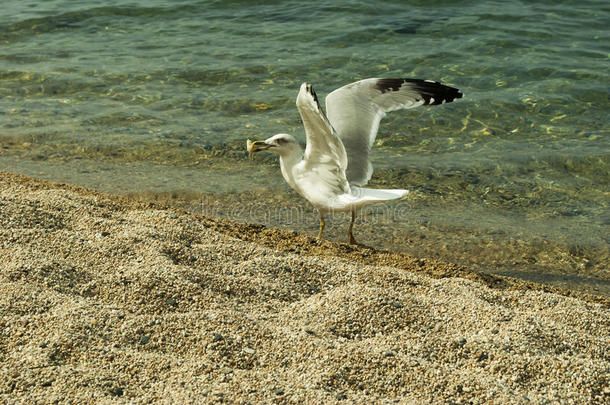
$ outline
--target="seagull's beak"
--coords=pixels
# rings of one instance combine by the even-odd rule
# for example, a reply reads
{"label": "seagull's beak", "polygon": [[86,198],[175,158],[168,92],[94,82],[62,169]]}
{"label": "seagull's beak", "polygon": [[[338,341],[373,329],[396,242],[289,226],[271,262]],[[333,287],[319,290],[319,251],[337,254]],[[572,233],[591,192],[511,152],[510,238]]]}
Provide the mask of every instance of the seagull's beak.
{"label": "seagull's beak", "polygon": [[248,140],[247,148],[249,153],[253,153],[268,149],[274,145],[272,145],[268,144],[263,141],[256,141],[252,142]]}

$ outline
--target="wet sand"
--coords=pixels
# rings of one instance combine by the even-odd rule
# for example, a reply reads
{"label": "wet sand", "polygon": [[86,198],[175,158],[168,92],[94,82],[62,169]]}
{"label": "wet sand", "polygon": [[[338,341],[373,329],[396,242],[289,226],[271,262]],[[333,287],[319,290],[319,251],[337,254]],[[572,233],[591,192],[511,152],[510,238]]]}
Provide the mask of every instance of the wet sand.
{"label": "wet sand", "polygon": [[607,297],[563,290],[504,277],[474,272],[462,266],[361,246],[322,242],[296,233],[202,216],[173,208],[0,172],[0,398],[7,403],[63,402],[288,403],[546,403],[607,403],[610,399],[610,303]]}

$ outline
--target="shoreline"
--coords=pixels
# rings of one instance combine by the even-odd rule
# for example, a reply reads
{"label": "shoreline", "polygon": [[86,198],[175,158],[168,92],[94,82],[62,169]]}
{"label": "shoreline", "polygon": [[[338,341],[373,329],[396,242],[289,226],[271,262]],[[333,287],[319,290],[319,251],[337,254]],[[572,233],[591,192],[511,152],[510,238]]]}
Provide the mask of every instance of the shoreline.
{"label": "shoreline", "polygon": [[301,402],[450,401],[521,403],[525,396],[534,402],[549,400],[601,403],[610,397],[607,378],[610,298],[511,278],[469,271],[466,267],[373,248],[323,241],[291,232],[203,216],[158,203],[140,201],[0,171],[1,253],[0,300],[2,340],[0,347],[0,398],[27,401],[47,399],[126,401],[241,402]]}
{"label": "shoreline", "polygon": [[[508,276],[561,288],[610,297],[610,282],[607,269],[610,258],[601,226],[590,228],[576,216],[554,215],[566,210],[549,208],[547,213],[522,211],[512,219],[510,210],[519,208],[507,200],[503,209],[496,194],[488,207],[487,202],[473,200],[474,195],[465,195],[458,202],[452,188],[442,187],[433,192],[421,191],[426,181],[416,175],[410,197],[397,203],[372,206],[372,210],[359,216],[356,228],[358,240],[376,248],[461,265],[472,271]],[[65,166],[47,167],[45,163],[33,171],[29,160],[16,165],[14,160],[8,160],[7,170],[39,178],[46,169],[56,174],[43,177],[50,181],[76,184],[93,190],[126,196],[145,202],[158,202],[162,205],[217,218],[224,218],[242,223],[263,224],[269,228],[287,229],[314,236],[319,224],[310,204],[288,189],[274,161],[263,165],[244,162],[247,171],[237,170],[221,157],[206,163],[206,180],[199,180],[201,167],[195,166],[190,169],[161,166],[117,165],[89,166],[90,161],[76,160]],[[343,241],[346,222],[326,228],[328,240]],[[396,182],[382,172],[376,187],[385,188]],[[434,197],[437,192],[452,196],[449,200]],[[256,183],[247,170],[257,170]],[[348,217],[336,217],[340,221],[347,221]],[[219,188],[210,184],[225,184]],[[544,221],[539,215],[550,218]]]}
{"label": "shoreline", "polygon": [[325,239],[321,244],[314,237],[289,230],[268,227],[263,225],[240,222],[221,217],[213,217],[161,201],[156,195],[144,192],[119,195],[103,192],[76,185],[39,179],[34,177],[0,170],[0,177],[11,177],[20,182],[53,189],[63,189],[83,194],[107,198],[133,208],[151,208],[172,211],[198,219],[209,228],[232,237],[282,251],[311,256],[334,256],[368,265],[378,265],[394,267],[438,278],[457,276],[478,281],[492,288],[528,289],[556,293],[610,306],[610,297],[604,295],[585,292],[580,290],[557,287],[543,283],[525,280],[513,277],[471,270],[466,266],[429,258],[416,257],[407,253],[368,246],[362,244],[351,246],[345,243],[332,241]]}

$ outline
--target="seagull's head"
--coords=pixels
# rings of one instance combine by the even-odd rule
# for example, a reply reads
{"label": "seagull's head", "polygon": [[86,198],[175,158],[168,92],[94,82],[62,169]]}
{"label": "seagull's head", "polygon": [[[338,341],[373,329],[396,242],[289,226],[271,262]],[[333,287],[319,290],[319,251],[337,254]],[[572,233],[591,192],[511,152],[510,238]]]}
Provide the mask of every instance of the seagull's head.
{"label": "seagull's head", "polygon": [[278,154],[281,156],[287,156],[299,150],[299,146],[295,138],[288,134],[277,134],[263,141],[248,142],[248,151],[251,153],[267,150]]}

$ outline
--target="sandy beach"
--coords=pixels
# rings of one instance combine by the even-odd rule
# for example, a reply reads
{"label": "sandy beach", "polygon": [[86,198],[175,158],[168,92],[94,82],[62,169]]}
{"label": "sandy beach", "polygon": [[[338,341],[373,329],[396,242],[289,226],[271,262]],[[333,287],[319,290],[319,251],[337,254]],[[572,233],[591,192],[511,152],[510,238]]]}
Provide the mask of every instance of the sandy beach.
{"label": "sandy beach", "polygon": [[0,172],[0,398],[3,403],[352,403],[474,403],[513,404],[534,403],[601,404],[610,402],[610,303],[606,297],[562,290],[514,279],[472,272],[465,267],[370,248],[323,242],[295,233],[201,216],[165,206]]}

